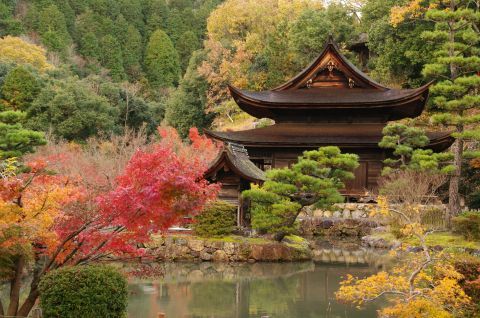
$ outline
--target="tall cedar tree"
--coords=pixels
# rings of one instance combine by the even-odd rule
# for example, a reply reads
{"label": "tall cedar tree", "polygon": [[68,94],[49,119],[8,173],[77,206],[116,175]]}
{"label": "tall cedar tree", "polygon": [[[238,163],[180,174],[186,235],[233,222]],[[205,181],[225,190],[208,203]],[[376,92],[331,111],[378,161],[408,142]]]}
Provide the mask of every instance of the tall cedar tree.
{"label": "tall cedar tree", "polygon": [[125,78],[125,74],[124,70],[123,65],[122,51],[120,45],[115,37],[111,35],[107,35],[101,39],[102,59],[102,63],[105,67],[109,69],[111,78],[115,81],[120,81]]}
{"label": "tall cedar tree", "polygon": [[163,30],[156,30],[151,36],[146,48],[145,59],[145,70],[150,84],[154,87],[165,88],[174,86],[178,83],[180,74],[180,66],[178,54],[175,49],[168,35]]}
{"label": "tall cedar tree", "polygon": [[66,50],[68,46],[71,42],[71,38],[68,31],[64,15],[58,8],[56,5],[53,4],[40,11],[38,18],[38,30],[40,34],[43,44],[50,50],[61,54],[62,55],[66,54]]}
{"label": "tall cedar tree", "polygon": [[291,168],[275,169],[267,171],[267,179],[261,187],[251,189],[243,192],[243,197],[251,201],[252,227],[262,232],[272,233],[277,241],[281,241],[285,235],[294,231],[296,219],[303,207],[313,205],[318,208],[327,209],[331,208],[333,204],[343,202],[344,198],[338,191],[345,187],[344,182],[354,178],[353,171],[359,166],[357,154],[342,154],[339,148],[334,146],[320,147],[318,150],[306,151]]}
{"label": "tall cedar tree", "polygon": [[432,120],[439,125],[448,126],[454,131],[452,135],[455,139],[452,149],[455,169],[452,174],[449,187],[449,214],[448,221],[460,212],[459,186],[464,158],[479,155],[479,153],[469,153],[464,150],[466,142],[474,140],[480,141],[480,116],[478,112],[480,108],[480,77],[478,73],[480,69],[480,49],[478,45],[480,38],[477,24],[479,17],[478,6],[473,6],[470,2],[458,0],[451,0],[447,2],[441,1],[433,1],[426,13],[426,19],[435,21],[435,30],[422,33],[423,39],[436,42],[440,45],[436,53],[436,59],[430,64],[426,65],[423,72],[426,77],[433,77],[440,80],[431,88],[434,106],[439,113],[432,115]]}
{"label": "tall cedar tree", "polygon": [[182,138],[186,138],[191,127],[196,127],[200,129],[207,128],[213,119],[213,114],[205,114],[206,100],[206,92],[208,85],[205,79],[198,73],[197,68],[204,60],[205,54],[201,51],[196,51],[193,54],[184,77],[180,83],[179,87],[172,93],[167,102],[165,114],[165,119],[169,125],[177,129]]}

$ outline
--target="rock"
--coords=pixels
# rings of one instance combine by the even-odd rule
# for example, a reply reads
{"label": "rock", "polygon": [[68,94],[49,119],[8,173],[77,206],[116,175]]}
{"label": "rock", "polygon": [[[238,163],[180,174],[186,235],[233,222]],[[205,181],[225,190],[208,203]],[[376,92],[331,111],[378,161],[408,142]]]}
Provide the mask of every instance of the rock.
{"label": "rock", "polygon": [[235,253],[235,243],[229,242],[225,242],[223,248],[223,249],[227,254],[231,255]]}
{"label": "rock", "polygon": [[330,211],[324,211],[323,216],[324,218],[328,218],[332,217],[332,212]]}
{"label": "rock", "polygon": [[363,217],[361,216],[365,213],[359,210],[354,210],[351,215],[351,217],[354,219],[358,219]]}
{"label": "rock", "polygon": [[251,246],[251,250],[250,257],[251,258],[255,260],[262,260],[263,256],[263,245],[262,245],[255,244]]}
{"label": "rock", "polygon": [[336,218],[342,218],[342,213],[339,211],[334,211],[333,213],[333,217]]}
{"label": "rock", "polygon": [[350,210],[345,209],[343,212],[343,218],[351,218],[351,214]]}
{"label": "rock", "polygon": [[327,219],[323,219],[325,220],[320,220],[319,227],[323,229],[327,229],[331,228],[334,224],[333,220]]}
{"label": "rock", "polygon": [[184,238],[177,238],[175,241],[176,244],[182,246],[186,246],[187,244],[187,240]]}
{"label": "rock", "polygon": [[204,248],[204,241],[202,240],[190,239],[187,244],[190,249],[194,251],[199,252],[203,250]]}
{"label": "rock", "polygon": [[229,259],[227,254],[222,250],[218,250],[214,252],[212,256],[212,260],[216,262],[228,262]]}

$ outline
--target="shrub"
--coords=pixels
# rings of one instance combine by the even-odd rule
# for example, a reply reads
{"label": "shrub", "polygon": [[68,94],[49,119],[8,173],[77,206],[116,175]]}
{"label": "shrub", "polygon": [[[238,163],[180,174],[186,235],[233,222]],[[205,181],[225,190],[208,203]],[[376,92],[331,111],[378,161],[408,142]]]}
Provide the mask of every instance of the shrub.
{"label": "shrub", "polygon": [[223,236],[231,234],[234,230],[236,219],[236,206],[224,201],[219,200],[208,204],[200,214],[196,216],[193,225],[194,230],[197,235],[206,237],[217,236]]}
{"label": "shrub", "polygon": [[52,271],[43,277],[39,285],[40,297],[40,304],[45,318],[78,318],[76,317],[89,318],[99,317],[106,318],[113,318],[126,317],[127,299],[127,283],[125,277],[112,267],[108,266],[75,266],[73,267],[67,267]]}
{"label": "shrub", "polygon": [[480,240],[480,212],[464,212],[458,216],[453,219],[453,232],[461,234],[468,240]]}
{"label": "shrub", "polygon": [[480,258],[471,256],[461,256],[454,264],[456,271],[463,275],[463,278],[459,282],[461,286],[464,290],[467,295],[472,298],[472,303],[477,304],[476,312],[480,315]]}

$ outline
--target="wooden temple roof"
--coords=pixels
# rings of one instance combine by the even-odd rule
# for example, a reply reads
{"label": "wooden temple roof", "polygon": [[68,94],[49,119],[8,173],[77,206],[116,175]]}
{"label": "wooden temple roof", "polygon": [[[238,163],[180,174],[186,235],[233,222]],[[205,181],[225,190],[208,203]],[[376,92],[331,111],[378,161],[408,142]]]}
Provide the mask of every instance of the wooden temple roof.
{"label": "wooden temple roof", "polygon": [[249,158],[248,153],[244,146],[229,142],[224,145],[222,150],[210,165],[208,169],[205,173],[206,178],[216,179],[217,172],[221,170],[228,171],[230,170],[244,179],[254,183],[257,183],[265,181],[265,173],[254,164]]}
{"label": "wooden temple roof", "polygon": [[241,90],[232,86],[229,87],[232,96],[241,109],[254,116],[260,118],[264,117],[271,118],[279,122],[286,122],[311,120],[318,121],[330,121],[334,119],[341,122],[344,117],[355,117],[359,121],[365,118],[370,121],[386,123],[386,121],[419,116],[423,110],[428,96],[428,84],[416,89],[391,89],[376,82],[357,68],[343,56],[331,37],[325,45],[323,51],[311,64],[289,81],[269,91],[256,92]]}
{"label": "wooden temple roof", "polygon": [[[376,124],[348,123],[323,123],[319,124],[307,123],[279,123],[271,126],[240,131],[218,132],[206,131],[206,134],[213,138],[227,142],[236,142],[246,146],[279,147],[299,147],[304,148],[319,147],[329,145],[336,145],[340,147],[347,147],[359,148],[363,147],[374,148],[378,148],[378,144],[383,137],[382,133],[383,125]],[[430,132],[426,134],[430,139],[430,143],[429,147],[435,151],[442,151],[448,148],[451,144],[453,140],[449,133],[443,132]]]}

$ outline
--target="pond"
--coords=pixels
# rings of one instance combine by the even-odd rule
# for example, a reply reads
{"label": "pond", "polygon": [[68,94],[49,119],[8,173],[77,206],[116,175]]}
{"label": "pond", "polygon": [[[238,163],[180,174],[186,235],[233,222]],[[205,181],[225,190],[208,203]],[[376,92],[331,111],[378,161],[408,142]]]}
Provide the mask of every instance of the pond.
{"label": "pond", "polygon": [[[340,281],[348,274],[364,277],[376,272],[379,266],[377,257],[374,264],[363,259],[354,263],[349,262],[343,257],[340,261],[321,255],[323,261],[294,263],[256,263],[252,264],[190,263],[166,263],[159,265],[164,273],[163,278],[131,279],[128,312],[128,318],[157,318],[159,313],[164,313],[166,318],[259,318],[265,316],[272,318],[315,318],[326,317],[364,318],[375,317],[379,304],[372,304],[363,310],[359,310],[351,306],[338,303],[335,299],[334,293],[338,289]],[[336,254],[342,255],[342,251],[337,249]]]}

